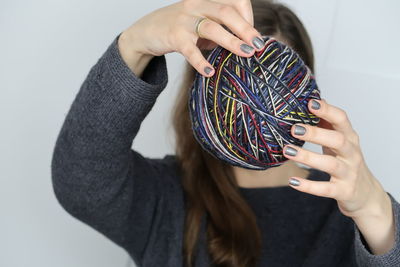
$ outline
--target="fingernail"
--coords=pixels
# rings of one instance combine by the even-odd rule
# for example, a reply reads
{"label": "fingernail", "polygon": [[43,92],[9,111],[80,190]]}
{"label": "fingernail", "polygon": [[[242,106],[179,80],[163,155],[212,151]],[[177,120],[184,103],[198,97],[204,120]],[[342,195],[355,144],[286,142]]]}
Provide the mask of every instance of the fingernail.
{"label": "fingernail", "polygon": [[211,68],[207,66],[207,67],[204,68],[204,72],[208,75],[212,72],[212,68]]}
{"label": "fingernail", "polygon": [[263,48],[265,44],[263,40],[258,37],[254,37],[252,41],[253,45],[259,49]]}
{"label": "fingernail", "polygon": [[318,110],[320,107],[320,103],[314,100],[312,100],[312,108]]}
{"label": "fingernail", "polygon": [[248,54],[250,54],[253,50],[254,48],[246,44],[241,44],[240,47],[242,51]]}
{"label": "fingernail", "polygon": [[289,146],[287,147],[286,148],[284,153],[287,155],[292,156],[296,156],[297,152],[297,150]]}
{"label": "fingernail", "polygon": [[300,181],[294,178],[290,178],[289,180],[289,184],[295,186],[299,186],[300,185]]}
{"label": "fingernail", "polygon": [[295,127],[294,131],[295,135],[304,135],[306,131],[306,128],[304,127],[299,125],[295,125]]}

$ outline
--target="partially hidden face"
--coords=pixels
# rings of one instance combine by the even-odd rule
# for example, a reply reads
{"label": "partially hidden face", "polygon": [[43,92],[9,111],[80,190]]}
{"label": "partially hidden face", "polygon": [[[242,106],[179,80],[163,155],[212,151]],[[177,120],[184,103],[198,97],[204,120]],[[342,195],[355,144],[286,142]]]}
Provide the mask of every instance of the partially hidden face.
{"label": "partially hidden face", "polygon": [[318,117],[308,111],[307,104],[312,99],[322,99],[313,74],[300,57],[293,49],[270,36],[263,36],[266,43],[263,49],[248,58],[239,56],[220,46],[212,50],[207,59],[215,69],[215,74],[211,77],[206,77],[197,72],[191,89],[189,103],[190,115],[194,136],[203,148],[217,158],[229,164],[249,169],[256,169],[261,170],[280,165],[288,159],[283,154],[283,147],[287,144],[303,146],[305,142],[292,136],[290,131],[293,124],[298,123],[317,125],[319,121]]}

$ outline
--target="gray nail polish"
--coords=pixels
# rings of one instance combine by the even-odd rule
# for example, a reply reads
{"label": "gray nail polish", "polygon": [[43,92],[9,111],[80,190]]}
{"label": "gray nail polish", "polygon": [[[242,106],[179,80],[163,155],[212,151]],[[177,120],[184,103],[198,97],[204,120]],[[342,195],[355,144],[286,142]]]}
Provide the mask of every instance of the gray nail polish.
{"label": "gray nail polish", "polygon": [[294,185],[292,186],[296,186],[300,185],[300,181],[296,179],[292,178],[289,179],[289,184]]}
{"label": "gray nail polish", "polygon": [[313,100],[312,101],[312,108],[317,110],[318,109],[320,108],[320,105],[317,101]]}
{"label": "gray nail polish", "polygon": [[295,125],[295,127],[294,131],[295,135],[304,135],[306,131],[306,128],[304,127],[299,125]]}
{"label": "gray nail polish", "polygon": [[242,51],[248,54],[250,54],[253,50],[254,48],[246,44],[241,44],[240,47]]}
{"label": "gray nail polish", "polygon": [[207,66],[207,67],[204,68],[204,70],[207,75],[211,73],[212,72],[212,68],[211,68]]}
{"label": "gray nail polish", "polygon": [[265,44],[263,40],[258,37],[254,37],[252,41],[253,45],[259,49],[263,48]]}
{"label": "gray nail polish", "polygon": [[297,150],[291,147],[288,147],[286,148],[284,153],[287,155],[292,156],[296,156],[297,152]]}

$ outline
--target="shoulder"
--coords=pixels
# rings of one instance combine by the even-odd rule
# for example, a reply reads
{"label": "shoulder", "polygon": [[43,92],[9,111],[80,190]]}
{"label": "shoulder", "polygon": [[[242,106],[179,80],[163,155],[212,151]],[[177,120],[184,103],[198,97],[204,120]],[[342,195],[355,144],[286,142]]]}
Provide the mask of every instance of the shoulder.
{"label": "shoulder", "polygon": [[152,166],[157,172],[162,186],[167,186],[176,190],[182,190],[182,176],[179,161],[177,156],[173,154],[167,154],[161,158],[157,158],[149,159],[149,161]]}
{"label": "shoulder", "polygon": [[169,176],[178,178],[181,174],[179,162],[177,156],[173,154],[166,154],[165,156],[161,158],[157,158],[149,159],[150,163],[153,167],[157,169],[158,172],[163,174],[163,176]]}

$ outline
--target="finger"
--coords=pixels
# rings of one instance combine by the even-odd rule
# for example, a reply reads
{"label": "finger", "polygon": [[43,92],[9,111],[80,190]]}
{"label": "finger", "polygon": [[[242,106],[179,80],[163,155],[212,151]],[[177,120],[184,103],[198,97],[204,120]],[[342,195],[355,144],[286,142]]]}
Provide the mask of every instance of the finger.
{"label": "finger", "polygon": [[247,0],[234,0],[236,1],[228,0],[216,0],[213,2],[218,2],[234,6],[238,12],[249,24],[253,26],[254,24],[254,17],[251,1]]}
{"label": "finger", "polygon": [[252,26],[254,26],[254,18],[253,9],[251,3],[251,1],[247,0],[243,0],[245,1],[236,1],[234,2],[234,6],[236,6],[236,8],[245,20]]}
{"label": "finger", "polygon": [[203,55],[199,49],[193,42],[188,41],[182,43],[185,44],[180,47],[178,52],[180,52],[193,67],[200,73],[204,76],[209,77],[213,75],[215,71],[212,65],[205,59]]}
{"label": "finger", "polygon": [[[319,100],[313,99],[308,103],[308,107],[310,111],[319,117],[322,118],[331,124],[333,128],[342,132],[346,134],[354,134],[354,131],[348,117],[346,112],[340,108],[337,107],[330,104],[324,99]],[[317,102],[318,104],[312,104]]]}
{"label": "finger", "polygon": [[[337,184],[331,181],[314,181],[299,177],[291,177],[289,180],[289,185],[293,188],[299,191],[300,191],[314,195],[324,197],[334,198],[334,199],[338,198],[339,189]],[[298,183],[296,182],[290,183],[291,179],[293,178],[298,181]]]}
{"label": "finger", "polygon": [[305,141],[310,142],[324,146],[332,149],[338,154],[344,156],[350,156],[354,154],[354,150],[352,144],[343,133],[335,130],[325,129],[320,127],[304,124],[299,123],[292,126],[291,131],[292,135],[297,138]]}
{"label": "finger", "polygon": [[199,12],[203,14],[207,17],[219,24],[222,24],[228,27],[237,37],[241,39],[249,45],[253,47],[258,51],[264,47],[265,43],[263,42],[261,34],[240,14],[234,6],[213,2],[206,2],[198,8],[200,8]]}
{"label": "finger", "polygon": [[284,148],[284,156],[287,158],[314,168],[319,169],[332,175],[336,177],[345,177],[348,168],[344,162],[337,158],[333,156],[329,155],[322,155],[302,148],[297,146],[291,145],[286,145]]}
{"label": "finger", "polygon": [[249,46],[240,39],[227,31],[219,24],[215,22],[210,19],[206,19],[200,26],[199,32],[200,32],[202,37],[212,41],[218,44],[228,50],[240,56],[247,57],[252,56],[255,51],[253,47]]}

